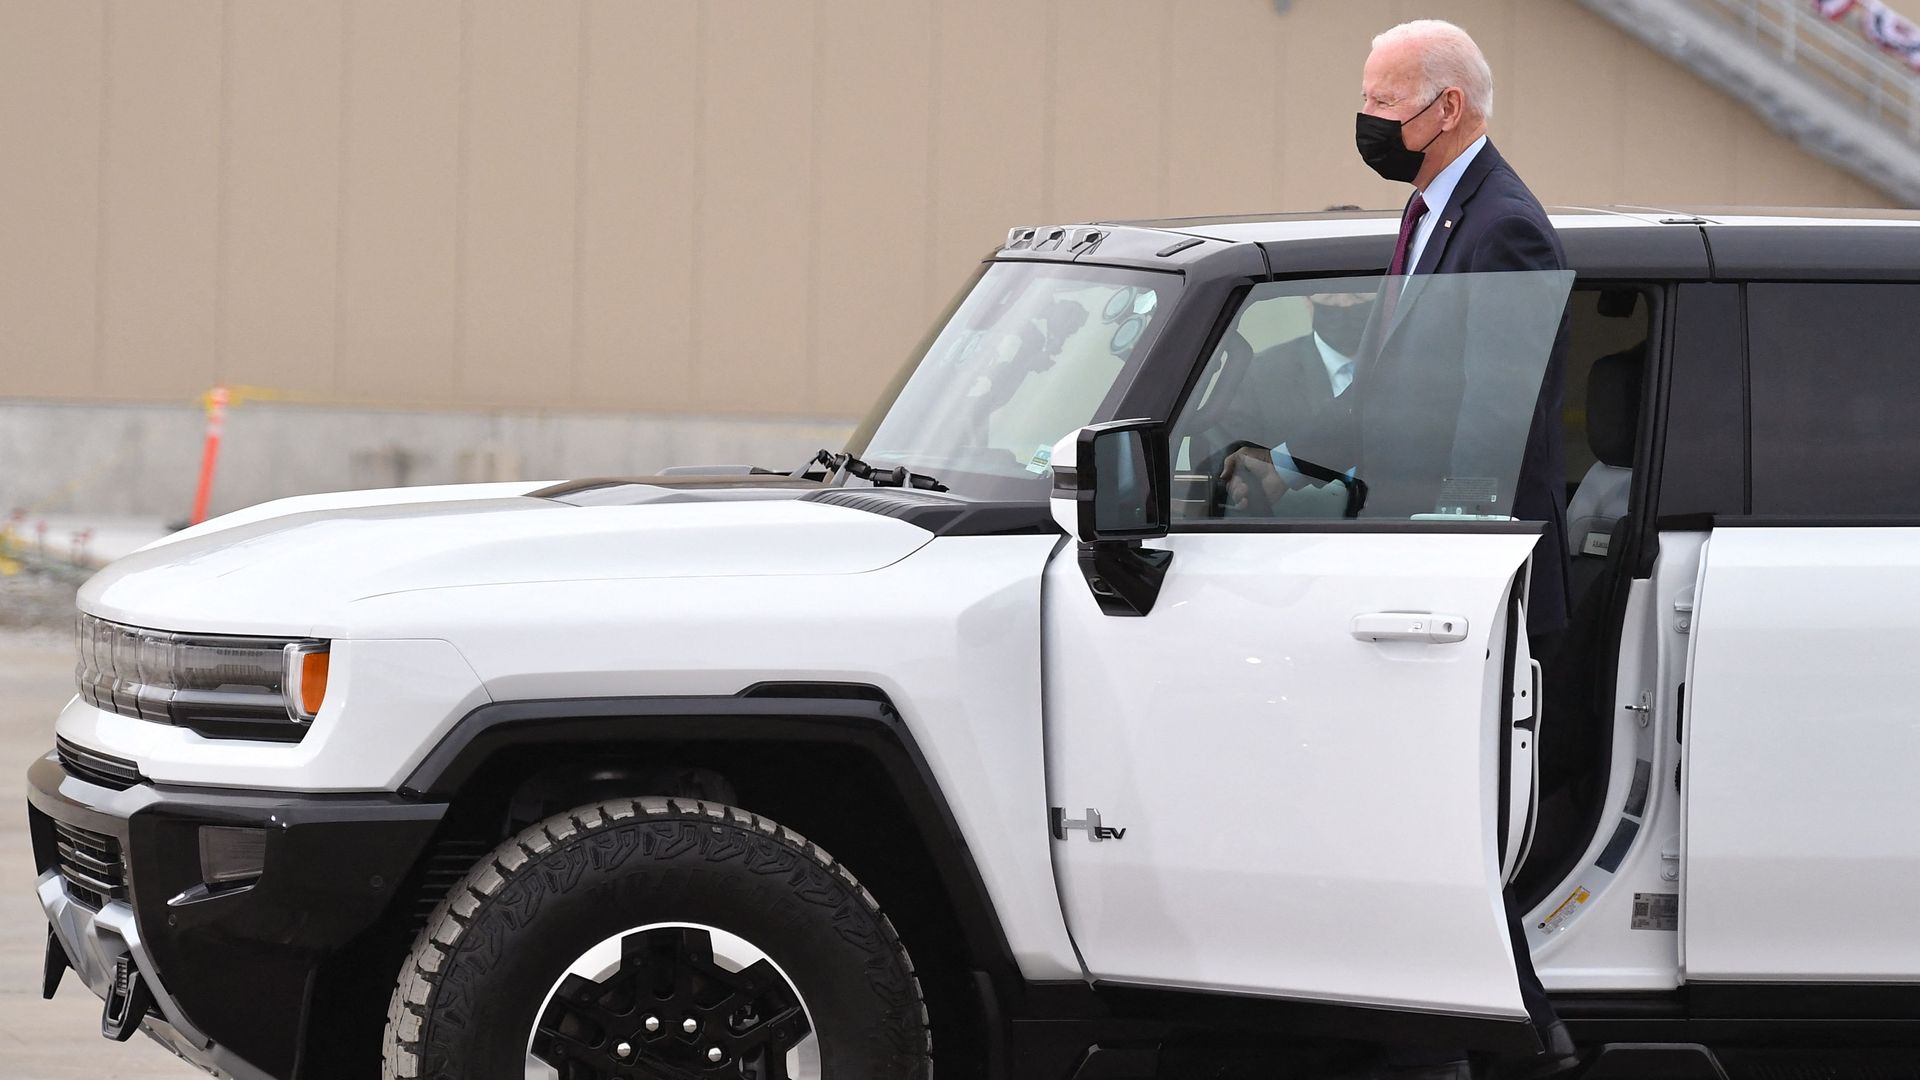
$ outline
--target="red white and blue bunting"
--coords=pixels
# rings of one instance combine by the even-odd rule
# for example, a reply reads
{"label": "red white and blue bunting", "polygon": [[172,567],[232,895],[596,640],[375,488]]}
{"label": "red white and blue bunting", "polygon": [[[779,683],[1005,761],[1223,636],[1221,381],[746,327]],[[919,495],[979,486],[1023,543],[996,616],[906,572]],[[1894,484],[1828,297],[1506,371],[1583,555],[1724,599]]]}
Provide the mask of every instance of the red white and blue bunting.
{"label": "red white and blue bunting", "polygon": [[1920,25],[1892,10],[1884,0],[1809,0],[1815,11],[1830,20],[1840,21],[1857,11],[1859,29],[1869,41],[1899,58],[1916,71],[1920,71]]}

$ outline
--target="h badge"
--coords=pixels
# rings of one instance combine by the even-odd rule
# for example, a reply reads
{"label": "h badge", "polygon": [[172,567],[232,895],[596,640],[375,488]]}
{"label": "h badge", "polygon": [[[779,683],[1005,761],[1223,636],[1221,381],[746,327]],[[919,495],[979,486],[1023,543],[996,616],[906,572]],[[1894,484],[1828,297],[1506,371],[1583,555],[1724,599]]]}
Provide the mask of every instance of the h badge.
{"label": "h badge", "polygon": [[1050,807],[1051,830],[1054,840],[1066,840],[1069,830],[1084,830],[1092,842],[1102,842],[1109,839],[1122,840],[1127,829],[1102,826],[1100,811],[1094,808],[1086,808],[1084,819],[1067,819],[1064,808]]}

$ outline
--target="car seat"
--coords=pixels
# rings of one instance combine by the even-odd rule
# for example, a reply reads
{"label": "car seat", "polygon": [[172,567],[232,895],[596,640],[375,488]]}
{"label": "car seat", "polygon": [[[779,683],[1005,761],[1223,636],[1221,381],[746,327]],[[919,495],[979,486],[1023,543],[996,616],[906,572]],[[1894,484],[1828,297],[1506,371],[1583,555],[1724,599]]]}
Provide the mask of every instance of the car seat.
{"label": "car seat", "polygon": [[1597,359],[1590,370],[1587,387],[1587,439],[1597,461],[1583,477],[1568,505],[1568,554],[1572,562],[1571,587],[1576,608],[1606,564],[1613,528],[1628,510],[1646,350],[1645,341],[1626,350]]}

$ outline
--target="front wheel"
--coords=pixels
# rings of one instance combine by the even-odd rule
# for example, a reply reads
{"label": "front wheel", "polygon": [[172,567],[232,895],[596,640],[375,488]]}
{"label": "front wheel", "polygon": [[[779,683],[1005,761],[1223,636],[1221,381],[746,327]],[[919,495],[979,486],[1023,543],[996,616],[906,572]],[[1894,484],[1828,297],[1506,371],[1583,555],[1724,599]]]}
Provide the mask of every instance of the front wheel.
{"label": "front wheel", "polygon": [[928,1019],[910,958],[888,919],[848,870],[801,836],[744,810],[698,801],[649,798],[607,801],[555,815],[508,840],[478,864],[435,910],[408,958],[391,1001],[382,1053],[388,1080],[599,1080],[607,1078],[810,1080],[821,1077],[926,1079],[931,1073]]}

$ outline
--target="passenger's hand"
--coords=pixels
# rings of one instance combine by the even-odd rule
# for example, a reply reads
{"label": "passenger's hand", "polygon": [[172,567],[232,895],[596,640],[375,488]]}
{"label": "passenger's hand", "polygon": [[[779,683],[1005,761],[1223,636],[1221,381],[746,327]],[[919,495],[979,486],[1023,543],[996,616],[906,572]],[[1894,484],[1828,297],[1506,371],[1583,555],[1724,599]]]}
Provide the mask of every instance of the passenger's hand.
{"label": "passenger's hand", "polygon": [[1233,510],[1257,516],[1272,516],[1276,505],[1288,490],[1267,451],[1256,447],[1242,447],[1227,458],[1222,471],[1222,480],[1227,492],[1227,504]]}

